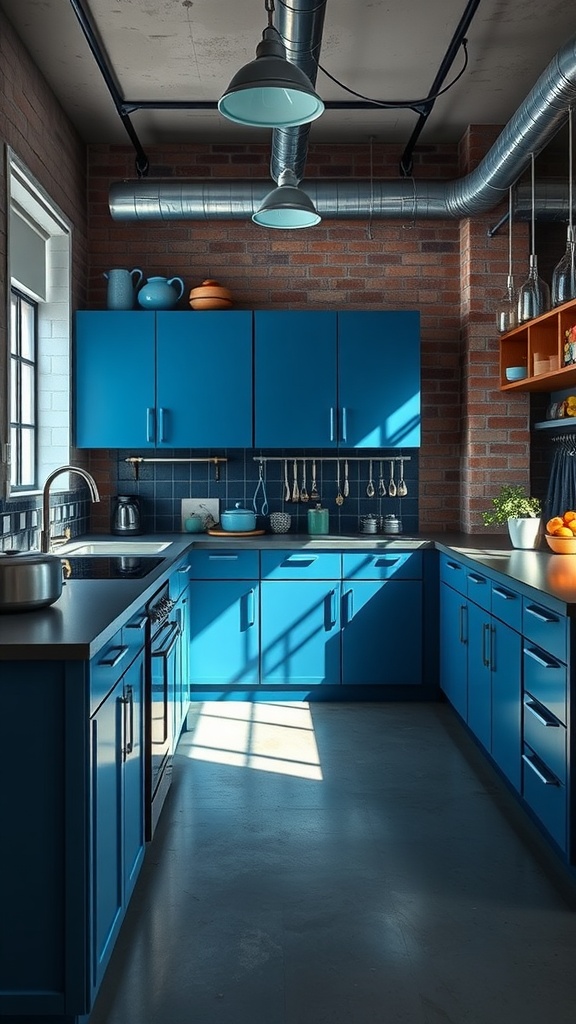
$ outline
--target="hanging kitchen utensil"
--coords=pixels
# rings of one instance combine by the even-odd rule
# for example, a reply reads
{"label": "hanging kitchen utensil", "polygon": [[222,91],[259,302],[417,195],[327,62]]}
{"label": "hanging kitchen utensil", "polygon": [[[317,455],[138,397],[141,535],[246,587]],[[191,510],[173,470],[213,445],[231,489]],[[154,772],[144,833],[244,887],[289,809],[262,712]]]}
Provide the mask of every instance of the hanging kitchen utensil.
{"label": "hanging kitchen utensil", "polygon": [[518,297],[515,290],[512,272],[512,199],[513,196],[512,186],[510,186],[509,191],[508,239],[508,273],[506,290],[499,303],[496,311],[497,329],[499,333],[504,333],[512,329],[517,326],[517,313]]}
{"label": "hanging kitchen utensil", "polygon": [[396,485],[394,481],[394,460],[390,460],[390,480],[388,486],[388,493],[390,497],[395,497],[397,493],[397,489]]}
{"label": "hanging kitchen utensil", "polygon": [[268,505],[264,479],[263,474],[263,464],[262,460],[259,464],[259,476],[257,485],[253,499],[253,508],[255,513],[258,514],[257,499],[259,492],[262,492],[261,496],[262,502],[260,514],[264,516],[268,514]]}
{"label": "hanging kitchen utensil", "polygon": [[348,460],[345,460],[344,479],[343,494],[346,499],[349,495],[349,480],[348,476],[349,472],[348,465]]}
{"label": "hanging kitchen utensil", "polygon": [[298,503],[300,499],[298,484],[297,460],[295,458],[293,461],[293,478],[292,501]]}
{"label": "hanging kitchen utensil", "polygon": [[383,464],[380,460],[379,465],[378,496],[382,497],[386,495],[386,489],[383,478]]}
{"label": "hanging kitchen utensil", "polygon": [[397,493],[399,497],[405,497],[408,492],[407,486],[405,482],[403,473],[404,459],[400,457],[399,479],[397,487]]}
{"label": "hanging kitchen utensil", "polygon": [[576,298],[576,259],[573,223],[573,187],[572,154],[573,150],[572,133],[572,110],[570,106],[568,123],[569,133],[569,218],[567,232],[567,240],[566,249],[564,254],[554,269],[552,277],[551,302],[553,307]]}
{"label": "hanging kitchen utensil", "polygon": [[288,503],[291,499],[291,493],[288,476],[288,460],[284,460],[284,501]]}
{"label": "hanging kitchen utensil", "polygon": [[370,460],[369,467],[369,479],[366,490],[366,495],[370,498],[374,497],[375,491],[373,480],[373,467],[372,460]]}
{"label": "hanging kitchen utensil", "polygon": [[518,323],[520,324],[539,316],[550,309],[550,289],[546,282],[538,276],[537,258],[535,250],[535,206],[534,153],[531,152],[531,197],[532,207],[531,230],[531,251],[528,277],[519,289],[518,298]]}
{"label": "hanging kitchen utensil", "polygon": [[335,501],[338,506],[342,505],[344,501],[344,498],[341,491],[340,478],[340,464],[338,459],[337,462],[337,493]]}
{"label": "hanging kitchen utensil", "polygon": [[306,460],[303,460],[302,465],[302,486],[300,492],[300,501],[306,504],[309,500],[309,496],[306,488]]}
{"label": "hanging kitchen utensil", "polygon": [[320,502],[320,495],[317,489],[316,476],[316,460],[313,460],[312,465],[312,483],[310,496],[310,500],[316,502]]}

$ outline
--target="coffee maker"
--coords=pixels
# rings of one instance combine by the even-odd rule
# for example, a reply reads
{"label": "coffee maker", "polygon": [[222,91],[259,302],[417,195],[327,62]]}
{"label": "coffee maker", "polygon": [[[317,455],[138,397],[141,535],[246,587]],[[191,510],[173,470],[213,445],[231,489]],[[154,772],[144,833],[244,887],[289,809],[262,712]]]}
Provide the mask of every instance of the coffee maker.
{"label": "coffee maker", "polygon": [[126,534],[136,535],[141,533],[141,519],[139,499],[135,496],[131,495],[118,495],[112,517],[112,533],[115,534],[128,535]]}

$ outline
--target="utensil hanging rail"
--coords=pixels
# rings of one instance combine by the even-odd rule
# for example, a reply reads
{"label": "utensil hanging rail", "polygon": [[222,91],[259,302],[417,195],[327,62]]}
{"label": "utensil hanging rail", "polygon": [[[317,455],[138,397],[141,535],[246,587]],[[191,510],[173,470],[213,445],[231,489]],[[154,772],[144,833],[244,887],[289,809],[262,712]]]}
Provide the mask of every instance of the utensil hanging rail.
{"label": "utensil hanging rail", "polygon": [[221,463],[227,463],[228,459],[224,457],[134,457],[127,457],[124,461],[132,465],[137,480],[140,463],[194,463],[213,464],[215,468],[215,479],[217,482],[220,478],[219,467]]}
{"label": "utensil hanging rail", "polygon": [[[345,457],[348,462],[367,462],[371,461],[370,457],[354,456],[345,456],[339,455],[320,457],[303,456],[299,454],[296,456],[283,454],[278,456],[253,456],[253,461],[260,463],[275,461],[293,460],[295,458],[301,461],[303,459],[308,462],[316,461],[316,463],[327,462],[343,462]],[[402,461],[407,462],[411,461],[411,456],[384,456],[385,461],[389,463],[391,461],[398,462]],[[377,460],[372,457],[373,462]]]}

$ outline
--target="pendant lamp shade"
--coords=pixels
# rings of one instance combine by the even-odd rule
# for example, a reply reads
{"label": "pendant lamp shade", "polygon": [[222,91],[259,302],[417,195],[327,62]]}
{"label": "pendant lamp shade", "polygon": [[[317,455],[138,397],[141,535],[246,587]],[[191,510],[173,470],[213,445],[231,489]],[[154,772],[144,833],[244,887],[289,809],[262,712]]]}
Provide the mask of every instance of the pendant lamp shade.
{"label": "pendant lamp shade", "polygon": [[279,229],[295,229],[315,226],[322,220],[308,195],[298,187],[297,178],[292,170],[284,170],[279,177],[278,186],[266,195],[259,208],[252,216],[252,221],[261,226]]}
{"label": "pendant lamp shade", "polygon": [[285,48],[276,29],[269,26],[264,30],[262,41],[257,45],[256,58],[238,71],[218,103],[218,108],[221,114],[236,123],[259,127],[293,127],[308,123],[319,117],[324,112],[324,103],[303,71],[287,60]]}

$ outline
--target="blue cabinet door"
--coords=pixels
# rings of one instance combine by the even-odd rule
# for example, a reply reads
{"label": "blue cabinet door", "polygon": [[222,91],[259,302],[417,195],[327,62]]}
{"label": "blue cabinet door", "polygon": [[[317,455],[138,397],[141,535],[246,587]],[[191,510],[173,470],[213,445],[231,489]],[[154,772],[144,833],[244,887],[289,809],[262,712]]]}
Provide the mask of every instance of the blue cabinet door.
{"label": "blue cabinet door", "polygon": [[420,685],[422,681],[422,585],[419,580],[378,582],[374,581],[344,582],[342,596],[342,680],[344,684],[375,685]]}
{"label": "blue cabinet door", "polygon": [[144,785],[144,653],[142,650],[124,676],[123,681],[122,709],[123,715],[123,747],[124,753],[123,776],[123,876],[124,880],[123,903],[126,908],[137,879],[143,861],[145,844]]}
{"label": "blue cabinet door", "polygon": [[247,448],[252,446],[252,314],[247,311],[181,311],[156,313],[157,345],[157,447],[230,447]]}
{"label": "blue cabinet door", "polygon": [[468,605],[469,629],[468,666],[468,726],[489,753],[491,750],[492,696],[491,682],[492,636],[491,617],[489,612],[470,601]]}
{"label": "blue cabinet door", "polygon": [[85,311],[76,313],[75,352],[75,443],[78,448],[125,447],[149,448],[155,445],[155,314],[148,311]]}
{"label": "blue cabinet door", "polygon": [[464,596],[443,582],[440,588],[440,686],[446,697],[465,722],[468,716],[468,602]]}
{"label": "blue cabinet door", "polygon": [[324,684],[340,684],[341,659],[340,654],[340,583],[335,581],[272,581],[264,580],[261,585],[261,677],[263,685],[305,686]]}
{"label": "blue cabinet door", "polygon": [[254,315],[255,446],[273,448],[337,447],[336,313],[328,311],[256,311]]}
{"label": "blue cabinet door", "polygon": [[344,448],[415,447],[420,446],[420,336],[419,313],[415,311],[338,312],[338,396],[340,443]]}
{"label": "blue cabinet door", "polygon": [[194,584],[194,598],[190,606],[190,681],[192,685],[232,685],[237,684],[256,685],[259,681],[259,653],[258,580],[203,580]]}
{"label": "blue cabinet door", "polygon": [[521,782],[522,664],[522,644],[520,634],[507,625],[493,618],[492,667],[492,757],[513,786],[520,792]]}

